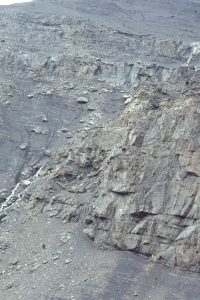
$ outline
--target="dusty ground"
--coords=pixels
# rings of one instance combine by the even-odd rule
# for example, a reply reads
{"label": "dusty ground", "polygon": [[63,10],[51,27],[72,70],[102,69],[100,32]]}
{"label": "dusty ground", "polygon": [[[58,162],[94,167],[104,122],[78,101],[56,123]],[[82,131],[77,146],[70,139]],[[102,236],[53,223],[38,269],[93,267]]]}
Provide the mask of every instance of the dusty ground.
{"label": "dusty ground", "polygon": [[[188,41],[198,40],[200,36],[199,30],[200,22],[200,1],[188,0],[190,1],[181,0],[177,1],[169,0],[164,1],[162,0],[105,0],[97,1],[99,0],[76,0],[72,2],[71,0],[64,0],[56,1],[52,0],[48,1],[45,0],[41,1],[36,1],[30,4],[26,5],[26,10],[30,10],[33,12],[62,15],[71,15],[84,17],[88,18],[98,24],[104,25],[126,32],[137,34],[148,34],[156,36],[160,38],[173,38]],[[21,10],[20,6],[14,8]],[[14,9],[9,7],[8,9]]]}
{"label": "dusty ground", "polygon": [[131,253],[115,251],[104,251],[95,248],[93,243],[84,238],[80,232],[79,226],[75,224],[63,224],[60,220],[53,218],[45,218],[43,215],[35,216],[25,210],[20,209],[20,211],[15,207],[9,214],[8,219],[1,224],[3,232],[0,241],[0,273],[1,279],[0,283],[1,297],[9,300],[20,299],[27,300],[42,299],[46,300],[61,299],[65,300],[69,299],[86,300],[100,299],[104,300],[111,299],[138,299],[142,300],[146,299],[163,300],[181,299],[182,300],[191,299],[195,300],[199,299],[200,288],[199,285],[199,276],[194,274],[190,274],[167,268],[153,263],[149,260]]}

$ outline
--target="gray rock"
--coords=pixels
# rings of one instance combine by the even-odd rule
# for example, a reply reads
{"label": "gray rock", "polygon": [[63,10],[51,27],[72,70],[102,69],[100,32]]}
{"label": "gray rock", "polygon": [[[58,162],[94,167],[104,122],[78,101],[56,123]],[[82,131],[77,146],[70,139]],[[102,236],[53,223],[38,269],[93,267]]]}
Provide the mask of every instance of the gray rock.
{"label": "gray rock", "polygon": [[48,122],[48,120],[46,116],[44,115],[42,115],[41,118],[41,122]]}
{"label": "gray rock", "polygon": [[65,133],[70,131],[69,130],[68,128],[67,128],[62,128],[61,131]]}
{"label": "gray rock", "polygon": [[88,110],[91,111],[95,111],[96,110],[95,107],[90,107],[92,106],[88,107]]}
{"label": "gray rock", "polygon": [[77,102],[80,104],[87,104],[89,100],[88,99],[87,97],[82,96],[78,98],[77,97]]}
{"label": "gray rock", "polygon": [[17,258],[12,258],[9,262],[10,265],[17,265],[19,263],[19,259]]}
{"label": "gray rock", "polygon": [[48,157],[52,156],[51,155],[51,151],[49,150],[44,150],[44,155]]}
{"label": "gray rock", "polygon": [[12,289],[13,287],[13,283],[7,283],[6,285],[6,289]]}
{"label": "gray rock", "polygon": [[72,262],[70,259],[66,259],[65,262],[66,265]]}
{"label": "gray rock", "polygon": [[7,196],[7,194],[5,193],[0,193],[0,202],[4,202],[6,200]]}
{"label": "gray rock", "polygon": [[[0,221],[4,219],[7,215],[7,213],[5,212],[0,212]],[[0,244],[0,246],[1,246],[1,245]]]}
{"label": "gray rock", "polygon": [[19,147],[21,150],[26,150],[28,148],[28,144],[26,143],[21,144]]}

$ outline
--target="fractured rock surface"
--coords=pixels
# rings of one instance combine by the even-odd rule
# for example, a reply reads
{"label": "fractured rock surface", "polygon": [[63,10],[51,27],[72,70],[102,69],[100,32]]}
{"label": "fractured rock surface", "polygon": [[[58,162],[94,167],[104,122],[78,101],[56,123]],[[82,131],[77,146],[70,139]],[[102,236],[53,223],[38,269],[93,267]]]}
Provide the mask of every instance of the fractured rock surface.
{"label": "fractured rock surface", "polygon": [[[199,71],[191,71],[189,86],[182,78],[177,85],[173,84],[174,95],[171,95],[172,83],[157,86],[145,84],[134,91],[133,99],[120,116],[108,124],[105,128],[81,133],[75,136],[69,147],[62,148],[50,165],[45,167],[41,176],[29,186],[25,199],[33,203],[42,203],[44,212],[51,215],[53,214],[68,221],[84,220],[86,224],[84,232],[102,248],[116,247],[120,249],[129,250],[151,256],[156,260],[171,266],[179,266],[184,269],[199,272],[199,175],[199,151],[198,136],[200,123],[199,112]],[[152,105],[152,99],[156,99],[158,106]]]}
{"label": "fractured rock surface", "polygon": [[[199,195],[200,157],[199,148],[200,108],[199,103],[200,83],[199,1],[140,1],[103,0],[99,1],[45,1],[33,1],[27,5],[0,8],[0,132],[0,226],[1,230],[0,247],[0,289],[2,297],[9,300],[62,299],[92,300],[97,299],[145,299],[165,300],[170,299],[199,300],[199,275],[180,271],[180,269],[195,272],[200,272],[199,235]],[[176,268],[172,270],[164,268],[161,264]]]}

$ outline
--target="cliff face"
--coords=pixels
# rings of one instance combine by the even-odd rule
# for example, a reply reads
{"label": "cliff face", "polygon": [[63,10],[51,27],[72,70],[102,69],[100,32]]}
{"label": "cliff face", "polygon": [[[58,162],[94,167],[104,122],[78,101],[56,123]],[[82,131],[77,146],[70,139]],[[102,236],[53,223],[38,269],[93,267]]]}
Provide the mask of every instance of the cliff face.
{"label": "cliff face", "polygon": [[[199,6],[198,1],[155,1],[140,0],[128,1],[115,0],[89,1],[85,0],[63,1],[38,0],[20,9],[14,6],[0,10],[0,224],[1,231],[0,248],[0,288],[2,297],[9,300],[62,299],[121,299],[128,300],[136,297],[141,300],[148,299],[199,299],[199,274],[190,274],[169,270],[153,262],[200,273],[199,228],[200,128],[200,71]],[[143,257],[124,251],[102,251],[104,250],[126,250],[144,255]]]}
{"label": "cliff face", "polygon": [[200,88],[199,84],[200,74],[198,70],[188,69],[187,81],[183,78],[177,82],[161,84],[143,84],[136,89],[121,115],[101,129],[81,132],[73,138],[69,146],[63,147],[53,159],[51,163],[43,167],[39,177],[32,182],[23,196],[24,201],[29,201],[29,208],[41,209],[48,216],[55,216],[67,221],[80,221],[85,223],[84,233],[96,242],[98,246],[105,248],[115,248],[133,251],[151,256],[153,260],[172,266],[178,266],[184,269],[199,272],[199,207],[200,203],[199,192],[200,161],[199,144],[200,117],[199,96]]}
{"label": "cliff face", "polygon": [[[175,299],[188,300],[200,300],[199,274],[184,273],[180,269],[200,273],[199,232],[200,124],[200,0],[167,0],[80,0],[36,0],[28,4],[0,7],[0,232],[0,293],[2,299],[40,300],[73,299],[79,300],[108,299],[132,300],[135,296],[140,300],[152,299],[157,300]],[[162,264],[178,268],[173,269],[165,268]]]}

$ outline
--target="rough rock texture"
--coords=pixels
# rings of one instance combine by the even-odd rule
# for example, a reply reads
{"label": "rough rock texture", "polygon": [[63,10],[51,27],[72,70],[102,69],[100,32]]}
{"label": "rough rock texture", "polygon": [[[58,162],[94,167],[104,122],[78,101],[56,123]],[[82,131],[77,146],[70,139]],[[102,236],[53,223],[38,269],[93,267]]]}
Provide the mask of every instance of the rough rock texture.
{"label": "rough rock texture", "polygon": [[[199,105],[200,87],[200,57],[199,26],[200,1],[126,0],[92,0],[36,0],[29,4],[0,8],[0,213],[0,293],[2,298],[11,300],[60,299],[71,300],[146,299],[163,300],[171,299],[200,300],[199,274],[183,273],[180,269],[199,272],[199,182],[200,171],[199,152],[200,109]],[[154,262],[177,267],[172,270]],[[146,255],[140,256],[132,252]]]}
{"label": "rough rock texture", "polygon": [[[76,16],[59,15],[58,7],[54,10],[54,14],[40,13],[34,11],[34,3],[31,3],[32,9],[5,8],[0,10],[1,25],[0,30],[0,139],[1,143],[0,156],[0,189],[9,189],[13,187],[21,180],[33,175],[48,158],[47,151],[53,151],[68,141],[77,130],[84,128],[92,128],[102,126],[122,110],[123,106],[122,90],[129,94],[133,88],[147,81],[155,82],[174,80],[186,75],[188,66],[197,66],[200,52],[199,43],[187,38],[183,41],[165,36],[160,37],[147,34],[137,34],[118,29],[95,25],[89,20]],[[84,96],[88,97],[88,104],[84,106],[77,106],[77,99]],[[104,4],[105,8],[111,9],[113,5]],[[38,10],[42,3],[37,1]],[[47,7],[51,7],[50,2]]]}
{"label": "rough rock texture", "polygon": [[163,84],[157,85],[145,84],[135,89],[131,101],[121,115],[104,128],[87,132],[82,132],[74,137],[69,147],[64,148],[59,152],[50,165],[46,165],[41,172],[41,176],[32,183],[23,197],[30,202],[31,207],[39,203],[39,207],[47,214],[54,215],[68,221],[77,221],[81,219],[86,223],[85,233],[99,246],[105,248],[115,247],[119,249],[130,250],[150,256],[155,260],[171,266],[178,266],[184,269],[198,272],[200,259],[199,252],[199,179],[200,174],[199,157],[199,141],[198,137],[200,128],[199,86],[200,72],[188,69],[189,82],[183,78],[176,84]]}

